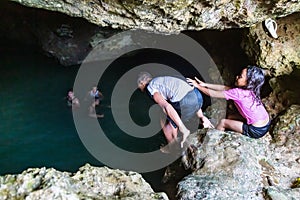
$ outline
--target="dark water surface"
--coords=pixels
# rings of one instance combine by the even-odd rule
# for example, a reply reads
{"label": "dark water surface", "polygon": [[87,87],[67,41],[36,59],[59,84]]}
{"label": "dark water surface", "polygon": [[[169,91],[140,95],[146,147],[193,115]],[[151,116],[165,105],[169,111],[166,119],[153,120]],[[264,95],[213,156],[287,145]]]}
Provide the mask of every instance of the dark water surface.
{"label": "dark water surface", "polygon": [[18,173],[29,167],[53,167],[60,170],[74,171],[87,162],[96,165],[102,165],[96,160],[86,151],[78,137],[74,124],[70,108],[66,106],[64,97],[68,89],[72,86],[78,67],[65,67],[61,66],[51,59],[44,56],[32,47],[24,46],[18,49],[14,49],[2,44],[0,59],[0,75],[1,79],[0,92],[0,167],[0,174],[13,173]]}
{"label": "dark water surface", "polygon": [[[82,143],[77,133],[74,123],[71,109],[67,106],[64,98],[68,89],[72,87],[78,70],[80,66],[65,67],[60,65],[54,59],[46,57],[36,47],[17,45],[13,47],[9,44],[2,44],[0,58],[0,175],[20,173],[24,170],[31,167],[52,167],[58,170],[63,171],[76,172],[78,168],[86,163],[96,166],[103,166],[103,164],[94,158],[86,149]],[[147,152],[158,148],[165,141],[161,133],[147,141],[142,142],[138,140],[136,143],[122,134],[119,130],[109,119],[109,97],[102,102],[102,111],[105,115],[103,120],[105,125],[110,131],[110,137],[130,150],[138,152]],[[161,179],[165,169],[143,174],[144,178],[158,191],[161,187]],[[135,118],[141,120],[137,123],[147,124],[148,119],[137,113],[132,113]],[[106,95],[111,88],[105,85],[101,87],[101,91]],[[141,98],[135,103],[140,104]],[[131,149],[134,145],[135,149]]]}

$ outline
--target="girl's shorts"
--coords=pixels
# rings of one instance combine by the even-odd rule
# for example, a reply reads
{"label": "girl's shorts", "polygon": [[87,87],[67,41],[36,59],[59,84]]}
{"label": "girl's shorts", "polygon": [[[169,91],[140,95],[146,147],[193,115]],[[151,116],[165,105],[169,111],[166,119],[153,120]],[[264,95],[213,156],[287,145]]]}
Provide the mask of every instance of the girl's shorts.
{"label": "girl's shorts", "polygon": [[245,123],[243,123],[243,132],[242,134],[251,138],[253,138],[257,139],[263,137],[268,131],[270,127],[271,121],[271,119],[268,124],[262,127],[256,127],[252,125],[249,125]]}

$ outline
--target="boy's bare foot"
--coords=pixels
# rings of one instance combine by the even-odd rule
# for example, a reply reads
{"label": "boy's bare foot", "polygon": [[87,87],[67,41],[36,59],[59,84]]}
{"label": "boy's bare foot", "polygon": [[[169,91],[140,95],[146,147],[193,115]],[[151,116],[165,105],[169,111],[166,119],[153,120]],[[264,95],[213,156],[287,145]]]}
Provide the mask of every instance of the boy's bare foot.
{"label": "boy's bare foot", "polygon": [[97,114],[97,118],[103,118],[104,116],[104,114],[98,115],[100,114]]}
{"label": "boy's bare foot", "polygon": [[186,140],[190,133],[190,131],[186,131],[188,132],[182,133],[183,135],[182,140],[180,144],[181,148],[183,148],[184,144],[184,143]]}
{"label": "boy's bare foot", "polygon": [[163,145],[160,147],[160,151],[163,153],[167,153],[168,154],[172,153],[172,154],[176,153],[175,154],[179,152],[180,150],[181,152],[181,148],[179,146],[179,142],[177,138],[175,139],[172,140],[172,141],[165,145]]}
{"label": "boy's bare foot", "polygon": [[162,153],[166,153],[166,154],[170,153],[170,150],[168,145],[164,145],[166,146],[162,146],[161,145],[160,150]]}

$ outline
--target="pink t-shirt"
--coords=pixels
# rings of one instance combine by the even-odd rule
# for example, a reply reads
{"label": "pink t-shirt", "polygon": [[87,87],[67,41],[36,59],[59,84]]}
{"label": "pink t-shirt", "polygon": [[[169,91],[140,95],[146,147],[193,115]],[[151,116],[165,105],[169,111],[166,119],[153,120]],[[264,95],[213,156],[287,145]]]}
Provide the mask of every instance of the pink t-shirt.
{"label": "pink t-shirt", "polygon": [[258,105],[257,106],[257,102],[254,102],[254,95],[253,91],[239,88],[235,88],[224,91],[225,98],[228,100],[230,99],[233,100],[237,108],[242,116],[247,120],[247,124],[252,124],[260,120],[264,120],[268,118],[269,117],[267,112],[265,108],[262,103]]}

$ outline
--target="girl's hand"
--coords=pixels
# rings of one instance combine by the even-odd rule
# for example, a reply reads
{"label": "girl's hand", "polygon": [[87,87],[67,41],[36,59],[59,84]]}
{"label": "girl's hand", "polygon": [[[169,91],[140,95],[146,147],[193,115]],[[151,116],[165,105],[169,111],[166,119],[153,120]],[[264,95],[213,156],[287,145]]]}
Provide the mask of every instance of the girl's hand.
{"label": "girl's hand", "polygon": [[198,85],[197,81],[190,78],[186,78],[187,82],[192,86],[196,87]]}
{"label": "girl's hand", "polygon": [[206,83],[205,83],[197,78],[196,76],[195,79],[198,83],[200,86],[205,87],[207,86]]}

